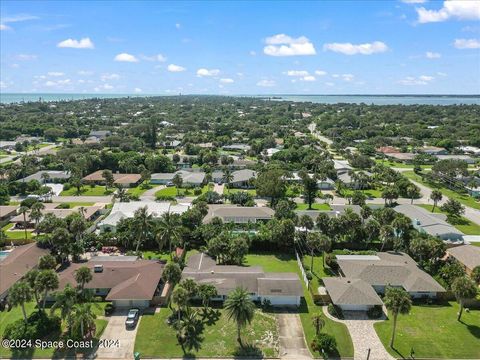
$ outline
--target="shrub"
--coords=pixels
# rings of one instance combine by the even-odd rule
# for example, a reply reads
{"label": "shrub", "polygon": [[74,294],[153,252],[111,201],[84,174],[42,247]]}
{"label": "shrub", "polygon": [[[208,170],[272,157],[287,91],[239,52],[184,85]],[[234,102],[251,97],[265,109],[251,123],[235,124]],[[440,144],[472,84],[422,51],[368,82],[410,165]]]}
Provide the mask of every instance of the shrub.
{"label": "shrub", "polygon": [[56,207],[59,209],[69,209],[70,207],[71,206],[67,203],[61,203]]}
{"label": "shrub", "polygon": [[310,281],[313,279],[313,276],[311,272],[310,271],[306,271],[306,275],[305,273],[307,279]]}
{"label": "shrub", "polygon": [[66,191],[70,189],[71,188],[71,184],[67,182],[65,184],[64,182],[63,189],[65,191]]}
{"label": "shrub", "polygon": [[331,269],[335,271],[338,270],[339,267],[335,256],[334,254],[327,254],[327,255],[325,258],[325,262],[327,266],[331,268]]}
{"label": "shrub", "polygon": [[174,201],[175,199],[175,197],[174,196],[162,195],[156,195],[156,200],[163,201]]}
{"label": "shrub", "polygon": [[339,319],[343,319],[344,318],[342,309],[339,307],[331,303],[330,303],[327,308],[329,314]]}
{"label": "shrub", "polygon": [[114,312],[115,308],[113,305],[114,304],[108,303],[105,307],[104,311],[105,315],[105,316],[109,316],[110,315]]}
{"label": "shrub", "polygon": [[328,355],[336,353],[337,351],[336,347],[337,347],[336,341],[334,337],[328,334],[324,333],[319,333],[313,341],[312,340],[311,346],[313,350],[322,353],[322,350]]}
{"label": "shrub", "polygon": [[375,305],[375,306],[371,308],[367,311],[367,315],[369,319],[377,319],[381,317],[383,313],[382,307],[379,305]]}
{"label": "shrub", "polygon": [[202,189],[197,187],[194,189],[194,195],[197,196],[201,195],[202,191]]}
{"label": "shrub", "polygon": [[15,340],[18,339],[39,339],[44,337],[53,333],[59,333],[61,330],[61,319],[57,316],[48,316],[39,312],[33,312],[28,318],[28,324],[25,324],[23,318],[19,319],[16,321],[7,325],[4,331],[3,338]]}

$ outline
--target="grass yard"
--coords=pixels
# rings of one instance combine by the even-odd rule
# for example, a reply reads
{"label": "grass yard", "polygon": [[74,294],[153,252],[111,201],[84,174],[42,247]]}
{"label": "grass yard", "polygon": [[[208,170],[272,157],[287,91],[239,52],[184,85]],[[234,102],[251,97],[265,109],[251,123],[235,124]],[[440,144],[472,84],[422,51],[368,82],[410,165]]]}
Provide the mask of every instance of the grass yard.
{"label": "grass yard", "polygon": [[[471,221],[465,217],[461,217],[461,220],[460,218],[461,223],[459,224],[451,224],[454,226],[465,234],[468,235],[480,235],[480,225]],[[418,206],[422,207],[430,211],[432,210],[433,206],[434,205],[424,204],[419,204]],[[440,209],[440,208],[436,207],[434,213],[440,213],[447,214]]]}
{"label": "grass yard", "polygon": [[246,192],[255,197],[257,196],[256,191],[256,189],[239,189],[233,188],[229,189],[228,190],[226,186],[224,186],[223,195],[234,194],[232,193],[242,192]]}
{"label": "grass yard", "polygon": [[[177,196],[177,188],[174,186],[170,187],[166,187],[156,192],[155,195],[157,197],[166,197],[187,196],[195,196],[194,193],[194,189],[186,189],[180,188]],[[202,187],[202,194],[206,193],[208,191],[213,189],[213,186],[209,184]]]}
{"label": "grass yard", "polygon": [[455,301],[444,305],[413,305],[409,315],[399,315],[395,344],[396,351],[389,348],[392,326],[392,320],[380,322],[374,325],[376,331],[385,347],[393,356],[408,358],[412,347],[415,352],[415,358],[433,358],[480,359],[480,310],[472,310],[468,313],[464,312],[462,316],[462,322],[457,322],[456,317],[459,307]]}
{"label": "grass yard", "polygon": [[[362,192],[368,197],[366,198],[381,198],[382,196],[382,190],[372,189],[368,190],[359,190]],[[352,195],[354,191],[352,190],[343,190],[343,197],[347,197]]]}
{"label": "grass yard", "polygon": [[[304,291],[305,301],[302,302],[299,312],[305,334],[306,340],[311,352],[316,357],[321,357],[320,353],[314,353],[311,348],[311,343],[315,336],[315,329],[311,319],[313,314],[320,313],[325,321],[325,326],[322,331],[336,337],[338,353],[342,357],[353,357],[354,352],[352,342],[348,331],[345,325],[334,321],[323,315],[321,306],[315,305],[311,296],[303,281],[302,284]],[[296,272],[300,277],[300,272],[294,255],[286,254],[247,254],[245,264],[251,266],[262,266],[266,272]]]}
{"label": "grass yard", "polygon": [[[7,239],[11,239],[16,240],[21,239],[25,239],[25,232],[22,228],[22,230],[18,230],[8,231],[10,229],[15,225],[11,223],[9,223],[2,228],[2,230],[4,230],[7,237]],[[31,239],[35,236],[32,231],[28,230],[27,231],[27,239]]]}
{"label": "grass yard", "polygon": [[[58,352],[51,348],[41,349],[37,348],[19,352],[18,351],[14,352],[2,346],[0,349],[0,358],[14,358],[18,359],[35,358],[50,358],[62,356],[64,357],[67,354]],[[0,312],[0,338],[3,338],[3,334],[7,325],[19,319],[23,319],[21,307],[16,307],[9,311],[4,311]],[[103,332],[108,322],[107,320],[97,318],[95,321],[96,325],[96,338],[99,338]],[[92,306],[93,312],[98,316],[103,316],[106,302],[102,302]],[[27,317],[36,310],[36,306],[35,302],[30,302],[26,304]],[[44,339],[53,341],[59,340],[59,334],[52,334],[48,336]],[[59,315],[59,309],[54,312]],[[47,309],[45,310],[48,312],[51,310]]]}
{"label": "grass yard", "polygon": [[[375,159],[375,162],[378,164],[383,164],[383,165],[392,167],[397,168],[409,168],[413,170],[413,169],[415,165],[411,164],[406,164],[402,162],[390,161],[389,160]],[[421,165],[419,166],[423,169],[431,169],[432,167],[432,165]]]}
{"label": "grass yard", "polygon": [[[140,322],[135,343],[135,352],[140,352],[142,358],[154,357],[167,358],[173,357],[178,358],[184,355],[176,340],[176,333],[166,321],[171,314],[170,308],[162,308],[158,314],[144,314]],[[203,357],[235,357],[239,349],[236,339],[236,324],[228,319],[223,309],[219,309],[220,317],[210,324],[206,323],[202,335],[204,339],[200,350],[194,356]],[[252,324],[246,327],[242,333],[244,341],[261,349],[266,357],[274,357],[278,355],[278,332],[275,315],[257,310]]]}
{"label": "grass yard", "polygon": [[62,204],[68,204],[69,206],[69,208],[79,207],[83,206],[84,207],[88,206],[92,206],[96,203],[94,202],[65,202]]}
{"label": "grass yard", "polygon": [[470,207],[480,210],[480,202],[476,200],[472,197],[467,194],[461,194],[455,191],[449,189],[438,184],[431,183],[429,182],[423,181],[421,176],[416,174],[412,171],[408,171],[401,173],[408,178],[418,182],[430,188],[440,190],[443,194],[443,195],[457,200],[463,204]]}
{"label": "grass yard", "polygon": [[79,195],[77,192],[77,188],[73,187],[67,190],[63,190],[60,194],[60,196],[76,196],[80,195],[85,196],[97,196],[110,195],[114,192],[114,188],[109,188],[107,192],[105,186],[97,185],[93,187],[88,185],[89,186],[83,186]]}
{"label": "grass yard", "polygon": [[129,188],[127,191],[127,193],[133,196],[139,197],[140,196],[146,191],[149,189],[151,189],[153,186],[149,184],[148,184],[145,186],[142,184],[139,185],[133,188]]}
{"label": "grass yard", "polygon": [[[329,204],[325,203],[315,203],[313,204],[312,205],[312,210],[323,210],[327,211],[332,209],[331,208]],[[296,210],[308,210],[308,204],[302,203],[297,203],[296,206]]]}

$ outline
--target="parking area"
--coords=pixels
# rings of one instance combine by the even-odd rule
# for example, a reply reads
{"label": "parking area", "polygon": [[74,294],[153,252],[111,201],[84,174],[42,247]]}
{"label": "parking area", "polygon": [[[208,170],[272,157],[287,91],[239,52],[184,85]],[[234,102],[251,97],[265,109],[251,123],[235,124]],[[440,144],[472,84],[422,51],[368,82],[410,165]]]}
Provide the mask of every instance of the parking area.
{"label": "parking area", "polygon": [[108,324],[101,338],[105,340],[118,340],[118,346],[114,345],[110,347],[99,347],[96,353],[96,359],[132,359],[133,355],[135,340],[138,327],[138,323],[133,329],[126,329],[125,322],[128,313],[128,309],[118,309],[109,318]]}

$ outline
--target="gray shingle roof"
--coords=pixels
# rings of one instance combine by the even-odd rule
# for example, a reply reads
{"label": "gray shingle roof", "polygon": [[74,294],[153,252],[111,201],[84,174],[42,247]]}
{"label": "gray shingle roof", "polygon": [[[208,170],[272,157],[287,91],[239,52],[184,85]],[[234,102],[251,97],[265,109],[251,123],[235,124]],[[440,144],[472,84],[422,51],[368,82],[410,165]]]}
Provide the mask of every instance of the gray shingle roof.
{"label": "gray shingle roof", "polygon": [[382,301],[370,284],[360,279],[333,277],[332,277],[322,279],[333,303],[336,305],[383,305]]}
{"label": "gray shingle roof", "polygon": [[455,258],[464,265],[472,271],[476,266],[480,266],[480,247],[469,245],[462,245],[457,247],[453,247],[447,250],[447,253]]}

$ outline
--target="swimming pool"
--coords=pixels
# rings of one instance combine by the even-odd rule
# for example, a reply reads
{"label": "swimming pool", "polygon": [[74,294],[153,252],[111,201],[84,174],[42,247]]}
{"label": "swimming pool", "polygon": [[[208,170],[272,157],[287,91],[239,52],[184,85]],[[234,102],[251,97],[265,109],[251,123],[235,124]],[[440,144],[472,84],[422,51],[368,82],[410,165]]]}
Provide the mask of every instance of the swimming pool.
{"label": "swimming pool", "polygon": [[0,251],[0,261],[4,260],[8,255],[9,255],[10,251]]}

